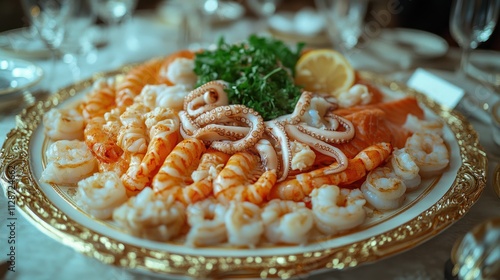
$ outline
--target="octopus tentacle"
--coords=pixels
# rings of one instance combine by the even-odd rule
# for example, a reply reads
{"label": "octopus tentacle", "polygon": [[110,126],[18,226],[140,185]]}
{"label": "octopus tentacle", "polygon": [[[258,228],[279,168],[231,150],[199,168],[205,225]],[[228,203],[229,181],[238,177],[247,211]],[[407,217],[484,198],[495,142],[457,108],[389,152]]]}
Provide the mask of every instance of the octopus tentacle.
{"label": "octopus tentacle", "polygon": [[223,81],[217,81],[209,82],[199,87],[192,91],[185,97],[184,102],[184,109],[190,116],[194,118],[202,114],[220,106],[228,105],[228,98],[227,94],[225,90],[227,84]]}
{"label": "octopus tentacle", "polygon": [[280,168],[279,169],[279,176],[278,181],[282,181],[287,178],[290,170],[291,169],[292,155],[290,140],[290,138],[287,134],[285,127],[284,122],[276,121],[272,121],[270,122],[266,122],[266,135],[269,135],[275,144],[275,150],[276,146],[280,146],[280,150],[282,159]]}
{"label": "octopus tentacle", "polygon": [[334,144],[344,143],[350,141],[354,137],[355,131],[353,124],[348,120],[332,113],[327,117],[337,120],[341,126],[346,130],[342,131],[338,131],[337,129],[325,128],[318,128],[304,124],[297,124],[297,129],[301,132],[305,134],[309,135],[315,138],[328,143],[336,143]]}
{"label": "octopus tentacle", "polygon": [[316,138],[301,131],[298,126],[290,125],[285,125],[286,132],[295,140],[299,141],[306,144],[321,153],[325,155],[333,157],[338,163],[338,165],[333,165],[329,168],[324,171],[324,174],[328,174],[327,175],[343,171],[347,168],[347,164],[348,160],[347,156],[339,149]]}
{"label": "octopus tentacle", "polygon": [[[215,128],[219,129],[219,134],[233,135],[237,135],[238,130],[223,129],[223,126],[210,126],[208,125],[232,122],[236,122],[250,128],[248,132],[237,140],[229,141],[233,139],[225,139],[213,141],[209,144],[212,148],[226,153],[231,154],[251,148],[261,139],[265,129],[263,118],[254,110],[243,105],[227,105],[225,106],[220,106],[212,110],[202,114],[193,120],[194,124],[200,127],[201,132],[205,132],[212,130]],[[206,131],[203,129],[207,126]]]}

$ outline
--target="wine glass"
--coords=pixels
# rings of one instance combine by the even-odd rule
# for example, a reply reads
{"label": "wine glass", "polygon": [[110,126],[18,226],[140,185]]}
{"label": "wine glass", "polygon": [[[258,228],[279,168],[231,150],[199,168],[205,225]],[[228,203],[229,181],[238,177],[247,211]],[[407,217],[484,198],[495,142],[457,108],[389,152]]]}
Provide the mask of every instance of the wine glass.
{"label": "wine glass", "polygon": [[500,0],[454,0],[452,4],[450,19],[450,29],[453,37],[461,48],[462,52],[460,62],[460,66],[458,70],[458,75],[465,77],[471,51],[477,48],[480,43],[487,41],[493,32],[497,22],[500,8]]}
{"label": "wine glass", "polygon": [[332,42],[342,53],[346,54],[358,44],[359,38],[363,31],[365,14],[366,15],[368,0],[315,0],[316,7],[323,17],[325,22],[329,37]]}
{"label": "wine glass", "polygon": [[112,35],[123,35],[122,32],[111,32],[117,30],[121,23],[125,22],[131,15],[137,3],[137,0],[91,0],[92,7],[96,15],[107,25],[107,29],[106,36],[108,40],[113,41]]}
{"label": "wine glass", "polygon": [[279,0],[247,0],[247,4],[250,9],[258,16],[260,17],[267,18],[274,14],[276,11],[278,6],[281,1]]}
{"label": "wine glass", "polygon": [[60,48],[66,33],[66,26],[72,10],[74,1],[70,0],[22,0],[22,3],[24,10],[30,21],[32,26],[45,46],[51,51],[52,57],[52,62],[48,80],[51,85],[52,83],[53,73],[55,69],[55,63],[61,56]]}

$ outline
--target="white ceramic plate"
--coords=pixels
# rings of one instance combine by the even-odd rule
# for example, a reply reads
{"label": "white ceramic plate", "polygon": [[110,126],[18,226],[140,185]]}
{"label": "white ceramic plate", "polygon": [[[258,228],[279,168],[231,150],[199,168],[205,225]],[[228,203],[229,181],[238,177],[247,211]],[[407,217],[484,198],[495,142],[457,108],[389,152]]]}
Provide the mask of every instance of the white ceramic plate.
{"label": "white ceramic plate", "polygon": [[42,79],[43,75],[43,70],[38,66],[30,62],[24,60],[11,58],[0,58],[0,98],[9,95],[14,94],[30,87],[36,84]]}
{"label": "white ceramic plate", "polygon": [[446,41],[440,36],[427,32],[415,29],[397,28],[393,28],[389,29],[384,29],[381,33],[379,39],[392,44],[398,48],[412,52],[413,55],[420,58],[434,58],[442,56],[446,54],[449,47]]}
{"label": "white ceramic plate", "polygon": [[74,188],[44,184],[38,181],[44,167],[43,155],[48,143],[40,123],[42,115],[55,106],[63,106],[81,98],[92,84],[93,80],[87,80],[60,90],[55,94],[29,108],[19,117],[18,126],[11,132],[3,147],[3,159],[0,163],[0,178],[9,195],[15,195],[18,208],[34,223],[50,236],[82,253],[106,263],[130,269],[168,276],[185,276],[193,278],[215,278],[238,277],[248,278],[271,277],[293,277],[325,270],[350,268],[379,260],[411,248],[431,238],[461,218],[478,199],[486,183],[486,157],[478,143],[478,135],[464,118],[452,111],[446,111],[424,96],[401,85],[387,81],[378,75],[364,74],[366,78],[390,94],[416,96],[430,118],[440,118],[445,122],[444,137],[451,153],[450,164],[443,175],[424,180],[419,190],[409,194],[404,206],[397,210],[373,216],[361,227],[343,234],[331,237],[323,237],[301,246],[284,245],[253,248],[238,248],[223,246],[192,248],[177,242],[157,242],[132,236],[119,228],[111,222],[94,219],[77,207],[73,199]]}

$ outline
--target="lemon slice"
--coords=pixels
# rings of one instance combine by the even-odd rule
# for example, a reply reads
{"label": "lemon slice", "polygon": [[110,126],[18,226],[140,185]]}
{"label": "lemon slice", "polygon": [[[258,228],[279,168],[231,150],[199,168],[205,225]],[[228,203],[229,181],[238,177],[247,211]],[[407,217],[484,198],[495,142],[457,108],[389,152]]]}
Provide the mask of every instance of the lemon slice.
{"label": "lemon slice", "polygon": [[316,92],[322,92],[331,94],[335,96],[344,91],[348,90],[354,84],[355,78],[355,72],[347,59],[340,53],[334,50],[328,49],[318,49],[307,52],[300,57],[296,65],[295,83],[300,86],[304,87],[304,90]]}

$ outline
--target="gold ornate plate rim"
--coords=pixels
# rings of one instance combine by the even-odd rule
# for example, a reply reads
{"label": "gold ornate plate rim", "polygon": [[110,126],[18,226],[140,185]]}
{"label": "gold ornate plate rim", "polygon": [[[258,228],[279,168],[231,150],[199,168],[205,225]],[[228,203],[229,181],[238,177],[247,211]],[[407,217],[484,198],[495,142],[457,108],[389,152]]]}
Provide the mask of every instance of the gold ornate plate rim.
{"label": "gold ornate plate rim", "polygon": [[[445,109],[422,94],[399,83],[388,81],[382,76],[374,73],[362,72],[362,77],[378,85],[414,96],[431,111],[445,121],[453,133],[460,152],[461,162],[455,179],[445,194],[432,205],[408,221],[384,232],[352,243],[337,247],[319,248],[294,254],[255,256],[204,256],[197,254],[181,254],[147,248],[127,243],[88,228],[74,220],[53,204],[39,186],[33,172],[29,158],[32,136],[39,125],[44,112],[73,96],[80,90],[88,87],[99,77],[127,72],[130,66],[108,73],[100,73],[88,80],[67,87],[25,109],[18,117],[16,128],[9,133],[0,153],[0,175],[6,194],[15,195],[18,208],[39,228],[48,235],[84,254],[97,259],[104,263],[130,269],[158,274],[209,278],[232,277],[248,277],[263,278],[267,277],[288,278],[306,274],[325,269],[343,269],[373,262],[417,246],[448,227],[467,213],[479,197],[486,184],[487,157],[479,142],[477,133],[459,113]],[[402,239],[397,236],[407,236]]]}

